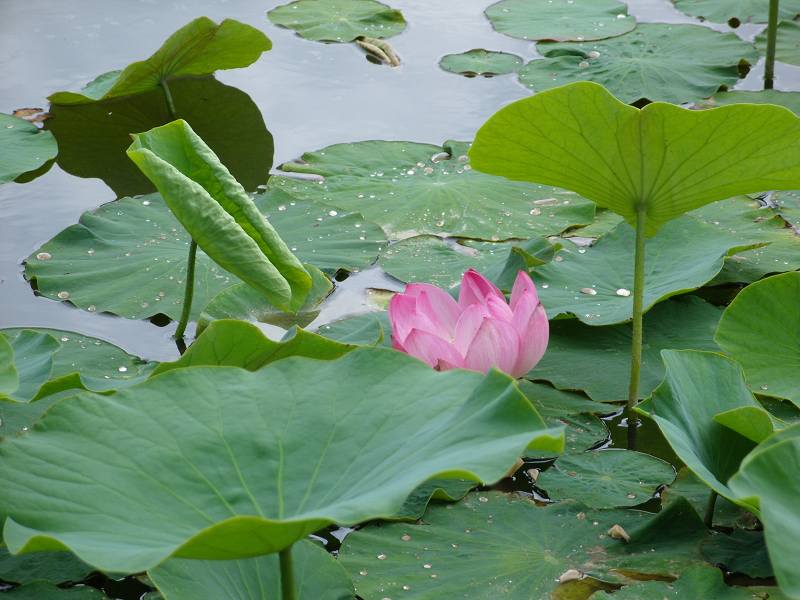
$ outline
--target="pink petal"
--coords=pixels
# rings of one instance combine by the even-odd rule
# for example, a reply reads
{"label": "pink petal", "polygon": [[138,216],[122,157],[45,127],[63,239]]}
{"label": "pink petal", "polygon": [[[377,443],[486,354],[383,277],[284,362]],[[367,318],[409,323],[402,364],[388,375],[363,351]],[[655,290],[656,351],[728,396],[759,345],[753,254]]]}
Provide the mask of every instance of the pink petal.
{"label": "pink petal", "polygon": [[490,315],[494,318],[507,322],[511,322],[513,318],[513,312],[505,300],[505,298],[499,299],[495,296],[489,296],[487,303],[487,307]]}
{"label": "pink petal", "polygon": [[[530,371],[540,361],[546,350],[549,338],[549,322],[545,311],[541,304],[537,304],[524,325],[516,329],[520,339],[519,356],[511,374],[516,377],[521,377]],[[518,310],[518,315],[529,311]],[[520,302],[528,302],[527,298]]]}
{"label": "pink petal", "polygon": [[392,329],[393,344],[399,349],[403,349],[406,338],[412,329],[421,329],[437,335],[448,336],[447,332],[435,324],[425,315],[419,312],[416,298],[405,294],[395,294],[390,301],[388,309],[388,314]]}
{"label": "pink petal", "polygon": [[461,312],[459,305],[451,295],[436,286],[429,284],[413,283],[406,287],[405,294],[414,296],[417,300],[417,311],[427,316],[432,322],[436,324],[452,338],[457,321]]}
{"label": "pink petal", "polygon": [[463,367],[463,359],[456,351],[453,345],[431,333],[414,328],[404,340],[405,351],[409,354],[426,362],[429,366],[443,370],[454,368]]}
{"label": "pink petal", "polygon": [[538,305],[538,294],[534,283],[527,272],[520,270],[518,273],[513,286],[510,298],[510,306],[512,311],[516,311],[516,307],[521,297],[526,293],[532,294]]}
{"label": "pink petal", "polygon": [[476,303],[467,307],[461,314],[455,328],[455,348],[462,357],[465,356],[475,336],[483,323],[484,319],[489,317],[487,308],[481,304]]}
{"label": "pink petal", "polygon": [[488,297],[495,296],[505,301],[505,298],[501,291],[492,283],[482,275],[473,269],[469,269],[462,277],[458,303],[462,309],[472,304],[479,303],[483,304],[487,302]]}
{"label": "pink petal", "polygon": [[513,371],[516,364],[519,352],[519,338],[510,323],[488,318],[483,321],[464,358],[464,366],[469,369],[486,372],[493,367],[508,373]]}

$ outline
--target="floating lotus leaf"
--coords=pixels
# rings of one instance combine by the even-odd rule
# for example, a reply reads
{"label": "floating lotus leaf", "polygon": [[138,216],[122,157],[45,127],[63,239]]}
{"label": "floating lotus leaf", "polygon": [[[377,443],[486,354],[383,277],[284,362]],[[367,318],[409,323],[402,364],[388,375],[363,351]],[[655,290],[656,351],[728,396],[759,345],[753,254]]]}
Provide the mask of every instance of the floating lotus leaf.
{"label": "floating lotus leaf", "polygon": [[270,364],[255,372],[231,367],[197,367],[170,371],[109,397],[85,394],[56,403],[30,432],[0,444],[0,513],[7,515],[2,536],[12,553],[67,548],[96,568],[117,572],[135,572],[155,567],[171,556],[206,560],[239,559],[277,552],[330,523],[352,524],[397,513],[413,489],[434,476],[492,482],[500,478],[526,449],[558,452],[563,442],[561,431],[548,428],[511,379],[495,370],[487,376],[465,371],[437,372],[407,355],[390,350],[362,348],[332,362],[293,357]]}
{"label": "floating lotus leaf", "polygon": [[650,500],[660,486],[672,483],[675,478],[675,470],[666,462],[647,454],[621,449],[609,449],[560,457],[553,466],[538,477],[537,486],[546,490],[551,500],[573,499],[593,508],[608,508],[635,506]]}
{"label": "floating lotus leaf", "polygon": [[[548,349],[543,358],[529,374],[531,378],[551,381],[557,388],[582,390],[596,401],[610,402],[624,400],[628,392],[627,388],[630,369],[631,328],[627,324],[592,328],[575,320],[556,320],[550,321],[550,333]],[[721,313],[720,309],[696,297],[688,296],[671,299],[657,305],[643,317],[644,335],[647,343],[643,351],[639,398],[647,397],[664,378],[664,368],[660,353],[663,349],[689,349],[717,351],[718,347],[714,341],[714,336]]]}
{"label": "floating lotus leaf", "polygon": [[704,108],[710,108],[732,104],[740,104],[744,103],[755,104],[773,104],[786,107],[796,114],[800,113],[800,92],[789,92],[770,89],[756,91],[746,90],[722,91],[715,94],[710,98],[700,103],[700,106]]}
{"label": "floating lotus leaf", "polygon": [[34,125],[23,119],[0,113],[0,184],[11,181],[20,175],[38,168],[57,155],[58,147],[55,140],[50,132],[42,131]]}
{"label": "floating lotus leaf", "polygon": [[304,154],[301,160],[280,166],[285,171],[322,175],[325,179],[321,182],[272,177],[269,184],[297,197],[319,200],[336,208],[359,212],[368,220],[379,224],[394,238],[403,238],[421,234],[448,235],[497,241],[514,237],[523,238],[557,234],[570,227],[590,223],[595,209],[589,202],[573,194],[545,186],[516,182],[472,171],[465,154],[458,154],[459,146],[448,144],[442,147],[406,142],[367,141],[329,146],[317,152]]}
{"label": "floating lotus leaf", "polygon": [[27,403],[67,389],[86,389],[97,392],[104,392],[132,385],[147,378],[155,364],[127,354],[119,348],[107,342],[72,332],[41,328],[35,329],[0,329],[0,352],[5,353],[1,360],[6,375],[0,379],[0,417],[4,411],[2,400],[8,399]]}
{"label": "floating lotus leaf", "polygon": [[598,595],[598,599],[613,600],[679,600],[691,598],[699,598],[719,600],[756,600],[760,597],[751,592],[749,588],[735,587],[730,587],[726,584],[721,570],[707,565],[691,567],[682,573],[675,582],[649,581],[624,586],[620,591],[611,594],[604,592]]}
{"label": "floating lotus leaf", "polygon": [[516,72],[524,63],[522,58],[514,54],[503,52],[480,49],[475,49],[457,54],[448,54],[440,59],[439,66],[446,71],[472,77],[479,75],[488,77]]}
{"label": "floating lotus leaf", "polygon": [[[62,299],[61,292],[66,292],[68,300],[80,308],[92,311],[113,313],[128,318],[147,318],[160,313],[177,320],[181,313],[189,237],[159,196],[155,194],[136,198],[124,198],[82,215],[79,224],[68,227],[26,260],[26,277],[35,281],[39,293],[54,299]],[[312,201],[300,201],[279,192],[269,192],[255,198],[256,207],[270,215],[269,219],[280,235],[301,260],[332,271],[340,268],[361,268],[374,261],[383,242],[380,230],[356,215],[339,213],[331,217],[329,208]],[[220,268],[202,252],[197,252],[193,318],[221,291],[241,281]]]}
{"label": "floating lotus leaf", "polygon": [[[707,507],[709,496],[709,487],[684,466],[679,470],[676,480],[661,492],[662,502],[671,503],[679,497],[689,502],[698,514],[703,514]],[[732,528],[746,518],[753,519],[751,515],[742,508],[723,497],[717,497],[714,515],[714,525]],[[704,542],[703,547],[713,539]]]}
{"label": "floating lotus leaf", "polygon": [[39,581],[54,584],[83,581],[92,572],[92,568],[67,552],[45,552],[14,556],[9,554],[5,548],[0,547],[0,580],[16,584],[26,584]]}
{"label": "floating lotus leaf", "polygon": [[778,191],[771,194],[770,199],[776,211],[788,222],[794,227],[796,233],[800,234],[800,191],[796,190],[790,190],[788,191]]}
{"label": "floating lotus leaf", "polygon": [[[207,561],[187,559],[171,559],[148,572],[149,577],[168,600],[197,600],[203,598],[218,600],[280,600],[281,590],[278,558],[275,554],[242,560],[219,560]],[[313,542],[305,540],[295,545],[292,552],[295,577],[297,582],[297,600],[354,600],[353,584],[344,569],[332,555]]]}
{"label": "floating lotus leaf", "polygon": [[537,48],[544,58],[531,61],[518,72],[522,84],[538,92],[578,81],[591,81],[602,85],[623,102],[632,103],[645,99],[655,102],[683,103],[709,97],[724,86],[733,86],[740,77],[740,61],[755,64],[758,56],[753,46],[732,33],[720,33],[699,25],[674,24],[639,24],[635,30],[623,36],[598,42],[564,43],[540,43]]}
{"label": "floating lotus leaf", "polygon": [[742,365],[748,385],[759,394],[789,400],[800,408],[800,401],[800,330],[800,273],[793,272],[771,277],[746,287],[734,300],[722,315],[715,339],[722,349]]}
{"label": "floating lotus leaf", "polygon": [[767,578],[773,576],[773,570],[767,552],[763,532],[734,529],[730,535],[720,533],[702,545],[702,552],[712,564],[724,565],[727,571],[735,573],[741,573],[754,578]]}
{"label": "floating lotus leaf", "polygon": [[[631,254],[634,243],[634,229],[622,222],[612,232],[601,238],[590,249],[566,243],[564,248],[552,262],[536,268],[532,275],[537,286],[542,303],[551,318],[563,314],[575,315],[580,321],[592,325],[607,325],[627,321],[632,318],[634,266]],[[726,257],[747,245],[740,243],[725,231],[700,222],[688,216],[664,225],[659,235],[646,241],[644,305],[645,311],[662,300],[700,287],[712,279],[722,268]]]}
{"label": "floating lotus leaf", "polygon": [[[762,0],[673,0],[676,8],[686,14],[716,23],[727,23],[736,28],[740,23],[767,23],[769,3]],[[786,19],[792,19],[800,14],[800,0],[782,0],[779,5],[779,18]]]}
{"label": "floating lotus leaf", "polygon": [[[612,412],[608,405],[592,401],[585,396],[581,394],[559,390],[548,385],[520,379],[519,385],[521,390],[536,408],[543,417],[559,417],[582,413],[595,413],[606,414]],[[551,327],[556,323],[551,323]]]}
{"label": "floating lotus leaf", "polygon": [[[783,20],[779,22],[777,29],[776,60],[782,62],[794,65],[800,65],[800,24],[794,21],[788,20]],[[755,38],[756,44],[762,54],[766,53],[767,40],[765,31]]]}
{"label": "floating lotus leaf", "polygon": [[95,588],[83,585],[69,588],[61,588],[45,582],[36,582],[34,583],[21,586],[5,593],[9,600],[107,600],[107,596]]}
{"label": "floating lotus leaf", "polygon": [[461,499],[472,489],[478,486],[480,482],[464,479],[456,479],[434,478],[424,483],[411,493],[401,509],[388,520],[416,521],[422,517],[431,501],[456,501]]}
{"label": "floating lotus leaf", "polygon": [[[621,103],[599,85],[586,82],[573,84],[512,103],[499,111],[482,126],[470,151],[473,168],[517,180],[533,181],[566,187],[623,216],[630,223],[636,223],[637,206],[644,205],[647,235],[653,235],[664,223],[700,206],[739,194],[775,189],[800,189],[800,119],[781,106],[733,105],[705,111],[686,110],[666,103],[653,103],[640,110]],[[674,35],[669,38],[671,47],[682,47]]]}
{"label": "floating lotus leaf", "polygon": [[364,314],[343,318],[321,326],[318,331],[319,334],[345,344],[351,344],[373,346],[378,345],[391,346],[391,325],[386,311],[375,311]]}
{"label": "floating lotus leaf", "polygon": [[485,12],[495,30],[507,35],[528,40],[552,40],[559,41],[578,40],[596,40],[617,36],[633,30],[636,25],[634,17],[627,15],[627,5],[617,0],[595,0],[591,2],[570,2],[570,0],[503,0],[487,8]]}
{"label": "floating lotus leaf", "polygon": [[[602,420],[590,414],[570,414],[546,417],[546,422],[553,427],[565,427],[565,445],[562,454],[566,455],[583,453],[606,442],[610,436],[607,426]],[[539,458],[539,456],[531,456],[531,458]]]}
{"label": "floating lotus leaf", "polygon": [[217,70],[246,67],[256,61],[262,53],[271,49],[271,42],[261,31],[251,26],[228,18],[217,24],[205,16],[192,21],[171,35],[154,54],[144,61],[134,62],[121,71],[114,71],[100,75],[79,92],[56,92],[47,98],[54,104],[80,104],[146,92],[159,86],[163,81],[179,77],[208,75]]}
{"label": "floating lotus leaf", "polygon": [[277,25],[295,30],[302,38],[316,41],[335,42],[350,42],[361,36],[376,38],[387,38],[401,33],[406,28],[406,23],[401,12],[375,0],[296,0],[288,4],[279,6],[267,12],[270,20]]}

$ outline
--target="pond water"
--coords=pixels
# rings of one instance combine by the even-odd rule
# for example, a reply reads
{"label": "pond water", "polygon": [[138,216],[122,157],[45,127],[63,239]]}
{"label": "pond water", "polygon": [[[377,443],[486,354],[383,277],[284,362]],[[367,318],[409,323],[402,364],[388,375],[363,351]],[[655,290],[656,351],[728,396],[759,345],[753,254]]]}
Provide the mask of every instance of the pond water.
{"label": "pond water", "polygon": [[[277,0],[197,0],[190,2],[161,2],[157,0],[83,0],[79,2],[54,2],[50,0],[5,0],[0,9],[0,112],[9,113],[20,107],[47,107],[46,96],[55,91],[78,89],[97,75],[146,57],[174,31],[197,16],[206,15],[215,20],[231,17],[264,30],[275,47],[248,69],[218,72],[218,79],[247,93],[260,110],[275,141],[275,165],[329,144],[370,139],[407,140],[440,144],[447,139],[471,140],[477,127],[501,106],[530,94],[513,76],[470,79],[442,71],[437,64],[442,55],[480,47],[517,53],[527,60],[536,56],[534,44],[495,33],[482,13],[489,1],[395,0],[392,5],[402,10],[409,25],[405,33],[390,40],[404,63],[398,68],[372,65],[354,44],[322,44],[305,40],[270,23],[265,12],[282,3]],[[160,328],[149,323],[81,311],[34,294],[22,274],[21,261],[44,242],[79,219],[81,213],[115,199],[116,195],[102,180],[74,177],[55,165],[46,174],[26,184],[0,185],[0,327],[32,326],[74,330],[113,342],[131,353],[155,360],[173,359],[177,351],[169,339],[175,324]],[[317,323],[365,308],[364,288],[398,286],[375,268],[346,280],[323,311]],[[677,11],[668,0],[633,0],[629,9],[641,22],[695,22]],[[800,69],[778,64],[776,88],[788,88],[800,81]],[[738,87],[758,90],[762,70],[757,66]],[[762,27],[744,26],[735,31],[750,40]]]}

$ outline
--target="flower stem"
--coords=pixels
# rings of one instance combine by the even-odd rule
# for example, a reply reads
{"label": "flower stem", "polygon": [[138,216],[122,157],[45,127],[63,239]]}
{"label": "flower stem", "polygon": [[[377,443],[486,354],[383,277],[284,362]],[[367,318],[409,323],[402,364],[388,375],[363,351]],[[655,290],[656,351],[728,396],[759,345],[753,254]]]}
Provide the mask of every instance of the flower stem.
{"label": "flower stem", "polygon": [[282,596],[282,600],[297,600],[296,586],[295,582],[293,566],[293,560],[291,554],[291,545],[279,552],[280,573]]}
{"label": "flower stem", "polygon": [[197,247],[197,243],[192,239],[190,243],[187,265],[185,290],[182,311],[179,323],[174,336],[177,339],[183,339],[188,322],[191,310],[194,290],[195,267]]}
{"label": "flower stem", "polygon": [[162,79],[159,84],[163,91],[166,101],[168,111],[172,119],[174,120],[178,118],[177,113],[172,95],[166,80]]}
{"label": "flower stem", "polygon": [[772,89],[774,84],[774,67],[776,55],[777,33],[779,10],[779,0],[770,0],[769,7],[767,33],[767,44],[765,65],[764,78],[764,89]]}
{"label": "flower stem", "polygon": [[718,494],[715,490],[711,490],[708,500],[704,517],[704,522],[706,527],[711,528],[713,524],[713,518]]}
{"label": "flower stem", "polygon": [[636,222],[633,297],[632,342],[631,351],[631,366],[628,398],[626,405],[627,431],[627,441],[628,449],[635,450],[638,424],[638,419],[633,410],[638,400],[642,355],[643,327],[642,319],[643,315],[643,301],[645,282],[645,238],[646,208],[643,204],[637,207]]}

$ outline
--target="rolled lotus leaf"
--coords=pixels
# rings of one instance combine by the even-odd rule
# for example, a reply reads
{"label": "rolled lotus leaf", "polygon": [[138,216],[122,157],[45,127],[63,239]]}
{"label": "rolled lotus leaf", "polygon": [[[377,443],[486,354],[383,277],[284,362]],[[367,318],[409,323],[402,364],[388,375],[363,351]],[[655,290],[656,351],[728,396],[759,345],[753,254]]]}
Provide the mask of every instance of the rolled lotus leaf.
{"label": "rolled lotus leaf", "polygon": [[294,311],[301,307],[311,287],[311,277],[241,186],[213,152],[184,120],[177,120],[170,123],[133,136],[134,141],[127,151],[128,156],[154,184],[170,209],[203,251],[222,267],[264,294],[269,301],[280,309]]}

